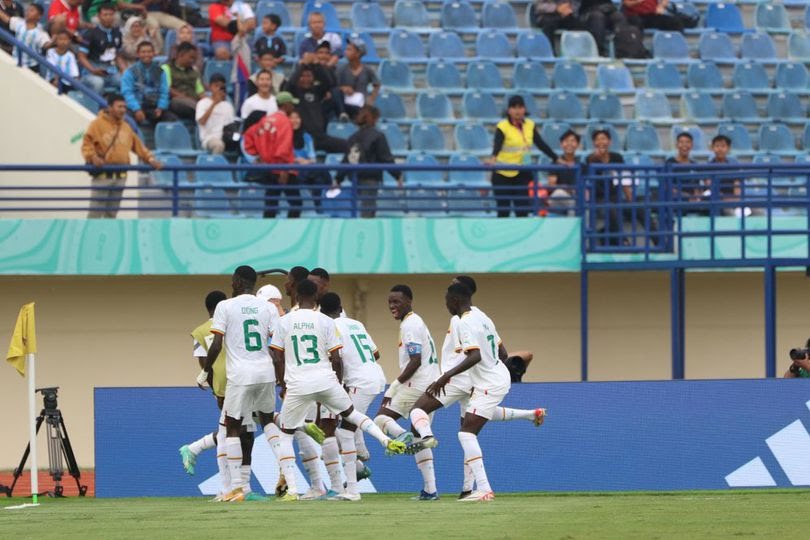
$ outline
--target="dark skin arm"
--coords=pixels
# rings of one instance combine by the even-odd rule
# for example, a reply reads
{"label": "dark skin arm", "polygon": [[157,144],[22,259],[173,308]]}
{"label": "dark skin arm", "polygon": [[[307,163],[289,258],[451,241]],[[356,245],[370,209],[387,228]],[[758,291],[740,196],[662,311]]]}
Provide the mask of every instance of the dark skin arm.
{"label": "dark skin arm", "polygon": [[466,353],[465,359],[459,364],[442,375],[426,389],[426,393],[433,396],[438,396],[444,392],[444,388],[453,376],[468,370],[482,360],[480,350],[476,349],[472,349]]}
{"label": "dark skin arm", "polygon": [[285,370],[285,365],[284,352],[274,348],[271,348],[271,354],[276,375],[277,381],[277,385],[282,388],[282,399],[286,391],[286,387],[284,382]]}
{"label": "dark skin arm", "polygon": [[499,346],[498,351],[498,355],[499,359],[503,362],[507,360],[508,358],[508,352],[502,342]]}
{"label": "dark skin arm", "polygon": [[343,379],[343,366],[342,359],[340,355],[339,350],[335,350],[330,352],[329,359],[333,369],[335,371],[338,381],[342,383]]}
{"label": "dark skin arm", "polygon": [[223,335],[218,333],[213,333],[214,337],[213,341],[209,348],[207,356],[203,369],[206,371],[211,372],[213,364],[214,364],[222,349],[223,343]]}
{"label": "dark skin arm", "polygon": [[397,379],[402,384],[406,383],[416,372],[420,366],[422,360],[421,355],[410,355],[410,360]]}

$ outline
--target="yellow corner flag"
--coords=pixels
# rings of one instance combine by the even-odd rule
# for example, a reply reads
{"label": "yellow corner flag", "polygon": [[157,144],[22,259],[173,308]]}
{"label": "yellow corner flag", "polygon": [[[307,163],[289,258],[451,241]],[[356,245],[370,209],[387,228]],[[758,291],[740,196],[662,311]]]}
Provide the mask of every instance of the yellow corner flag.
{"label": "yellow corner flag", "polygon": [[30,303],[23,306],[20,310],[9,347],[6,360],[19,372],[21,376],[25,377],[25,355],[37,353],[34,303]]}

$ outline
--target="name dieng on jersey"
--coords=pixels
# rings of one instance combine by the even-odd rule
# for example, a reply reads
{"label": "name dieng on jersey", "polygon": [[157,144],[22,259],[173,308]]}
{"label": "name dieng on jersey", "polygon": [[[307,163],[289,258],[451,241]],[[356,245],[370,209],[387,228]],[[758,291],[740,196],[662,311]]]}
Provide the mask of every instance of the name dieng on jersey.
{"label": "name dieng on jersey", "polygon": [[242,307],[241,309],[241,313],[243,314],[254,315],[259,313],[259,309],[256,307]]}

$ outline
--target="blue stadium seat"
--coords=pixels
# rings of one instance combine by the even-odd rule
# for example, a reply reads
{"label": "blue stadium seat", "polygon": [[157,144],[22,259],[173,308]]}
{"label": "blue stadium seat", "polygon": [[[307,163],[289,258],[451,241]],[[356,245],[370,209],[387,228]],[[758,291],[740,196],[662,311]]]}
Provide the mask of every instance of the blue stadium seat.
{"label": "blue stadium seat", "polygon": [[284,2],[277,0],[259,0],[256,5],[255,13],[257,21],[257,25],[260,29],[263,17],[270,14],[276,14],[281,20],[281,27],[285,30],[289,30],[293,28],[289,12]]}
{"label": "blue stadium seat", "polygon": [[451,31],[440,31],[431,34],[428,41],[428,55],[433,58],[452,59],[466,58],[466,49],[459,35]]}
{"label": "blue stadium seat", "polygon": [[383,11],[378,2],[353,2],[351,10],[351,17],[354,29],[369,31],[376,31],[388,29],[390,25]]}
{"label": "blue stadium seat", "polygon": [[664,59],[676,62],[682,62],[689,59],[689,47],[685,37],[680,32],[656,31],[653,36],[653,56],[657,59]]}
{"label": "blue stadium seat", "polygon": [[455,0],[450,2],[446,2],[442,5],[440,17],[440,27],[447,29],[460,30],[465,31],[478,30],[479,27],[475,11],[469,2],[465,0]]}
{"label": "blue stadium seat", "polygon": [[[491,183],[486,171],[450,171],[448,181],[453,188],[448,197],[448,212],[452,215],[458,215],[464,217],[487,217],[493,214],[494,203],[491,196]],[[477,157],[464,154],[454,154],[449,161],[449,165],[480,165],[480,161]]]}
{"label": "blue stadium seat", "polygon": [[422,92],[417,95],[416,106],[418,116],[422,119],[437,121],[445,121],[453,119],[453,114],[452,105],[447,95],[441,92],[432,91]]}
{"label": "blue stadium seat", "polygon": [[401,121],[407,119],[408,117],[404,102],[400,95],[392,93],[383,90],[377,97],[374,105],[380,110],[381,118],[387,120]]}
{"label": "blue stadium seat", "polygon": [[793,60],[797,60],[805,62],[810,62],[810,34],[803,32],[793,32],[789,35],[788,42],[788,57]]}
{"label": "blue stadium seat", "polygon": [[584,111],[581,103],[575,94],[567,91],[560,91],[550,94],[547,106],[547,113],[549,119],[557,121],[581,121],[585,119]]}
{"label": "blue stadium seat", "polygon": [[701,154],[705,155],[707,152],[707,144],[703,130],[698,126],[693,126],[677,125],[672,127],[671,132],[671,148],[676,150],[677,138],[682,133],[687,133],[692,136],[693,144],[693,154],[699,155]]}
{"label": "blue stadium seat", "polygon": [[661,151],[661,147],[657,131],[655,127],[649,124],[643,123],[634,123],[628,126],[625,138],[625,149],[630,152],[649,153],[657,153]]}
{"label": "blue stadium seat", "polygon": [[549,41],[544,33],[531,31],[518,34],[516,47],[518,57],[536,59],[550,60],[554,58],[553,50]]}
{"label": "blue stadium seat", "polygon": [[802,135],[802,148],[806,150],[806,151],[810,151],[810,123],[805,125]]}
{"label": "blue stadium seat", "polygon": [[744,32],[746,30],[743,23],[742,14],[737,6],[733,4],[722,2],[710,3],[706,12],[705,25],[708,28],[713,28],[719,32],[734,33]]}
{"label": "blue stadium seat", "polygon": [[498,67],[491,61],[477,61],[475,62],[470,62],[467,67],[466,76],[467,87],[473,89],[481,89],[491,91],[504,91],[504,83],[501,77]]}
{"label": "blue stadium seat", "polygon": [[593,151],[593,146],[592,137],[594,132],[598,130],[602,131],[606,130],[610,135],[611,142],[609,150],[618,152],[622,151],[622,140],[617,130],[611,123],[591,122],[585,127],[585,132],[582,136],[582,148],[586,151]]}
{"label": "blue stadium seat", "polygon": [[[165,170],[156,170],[151,173],[153,181],[156,186],[169,188],[173,187],[173,180],[174,172],[169,171]],[[159,153],[155,155],[157,159],[166,166],[172,166],[183,165],[181,158],[174,154],[167,154]],[[178,184],[187,184],[186,178],[186,172],[178,172]]]}
{"label": "blue stadium seat", "polygon": [[224,189],[220,188],[195,188],[193,206],[195,216],[200,217],[217,218],[232,217],[235,215],[231,204],[230,199]]}
{"label": "blue stadium seat", "polygon": [[554,88],[559,89],[578,92],[590,92],[587,75],[584,68],[579,62],[567,60],[563,60],[555,64],[552,75],[552,79]]}
{"label": "blue stadium seat", "polygon": [[628,68],[621,64],[604,64],[598,66],[596,73],[596,86],[601,89],[617,93],[635,93],[635,86],[633,82],[633,78]]}
{"label": "blue stadium seat", "polygon": [[424,3],[419,0],[397,0],[394,5],[393,16],[393,26],[396,28],[410,29],[419,31],[431,28],[430,18]]}
{"label": "blue stadium seat", "polygon": [[523,98],[526,106],[527,115],[536,119],[541,118],[541,112],[534,97],[533,93],[525,91],[509,91],[504,95],[502,105],[499,111],[506,111],[508,108],[508,101],[512,95],[518,95]]}
{"label": "blue stadium seat", "polygon": [[264,205],[265,189],[253,187],[240,187],[236,202],[238,214],[243,217],[256,218],[262,217],[264,209]]}
{"label": "blue stadium seat", "polygon": [[746,91],[735,91],[726,94],[723,98],[723,117],[737,121],[759,121],[760,117],[757,111],[756,103],[752,95]]}
{"label": "blue stadium seat", "polygon": [[624,116],[623,107],[619,98],[616,94],[604,92],[602,93],[595,93],[590,97],[588,107],[588,118],[604,121],[624,121]]}
{"label": "blue stadium seat", "polygon": [[719,114],[711,95],[709,93],[697,91],[688,91],[681,96],[681,116],[686,119],[699,122],[712,122],[719,120]]}
{"label": "blue stadium seat", "polygon": [[660,92],[649,90],[641,90],[636,93],[635,119],[656,122],[670,122],[673,120],[671,108],[667,96]]}
{"label": "blue stadium seat", "polygon": [[306,28],[308,25],[308,18],[311,12],[319,12],[324,16],[326,29],[337,31],[341,30],[340,19],[335,8],[331,3],[318,0],[314,1],[308,1],[304,6],[302,12],[301,27]]}
{"label": "blue stadium seat", "polygon": [[664,92],[669,94],[674,93],[682,93],[684,90],[684,81],[676,65],[672,63],[663,61],[656,61],[649,64],[646,69],[645,78],[645,83],[648,88]]}
{"label": "blue stadium seat", "polygon": [[512,60],[514,56],[514,51],[507,37],[503,32],[496,30],[485,30],[478,34],[476,41],[476,52],[479,57],[499,60],[504,61]]}
{"label": "blue stadium seat", "polygon": [[741,51],[741,58],[755,60],[761,62],[777,62],[777,54],[775,45],[772,39],[767,33],[761,32],[746,33],[742,36]]}
{"label": "blue stadium seat", "polygon": [[72,91],[66,94],[76,102],[81,105],[95,115],[99,112],[100,108],[100,104],[86,94],[82,92],[78,91]]}
{"label": "blue stadium seat", "polygon": [[478,155],[491,155],[493,147],[492,135],[489,132],[483,125],[476,123],[457,124],[454,129],[455,145],[457,150]]}
{"label": "blue stadium seat", "polygon": [[404,134],[396,123],[384,122],[385,121],[377,123],[377,129],[384,134],[388,143],[390,149],[393,154],[402,154],[408,152],[408,145]]}
{"label": "blue stadium seat", "polygon": [[702,62],[689,65],[687,72],[687,81],[689,88],[694,89],[712,91],[719,91],[723,89],[724,83],[721,73],[717,65],[713,62]]}
{"label": "blue stadium seat", "polygon": [[492,94],[475,90],[469,90],[463,95],[462,102],[462,109],[464,116],[470,119],[488,122],[493,122],[499,120],[501,116]]}
{"label": "blue stadium seat", "polygon": [[[454,171],[450,170],[448,179],[450,183],[458,185],[473,186],[486,186],[490,185],[490,181],[487,172],[483,170],[477,171]],[[449,160],[449,165],[480,165],[482,161],[477,157],[469,154],[459,153],[454,153]]]}
{"label": "blue stadium seat", "polygon": [[787,10],[783,4],[759,3],[756,8],[755,17],[756,25],[758,29],[771,33],[789,33],[791,29],[790,20]]}
{"label": "blue stadium seat", "polygon": [[775,154],[786,155],[794,155],[798,153],[796,149],[796,142],[788,126],[782,123],[775,123],[762,124],[759,129],[759,150]]}
{"label": "blue stadium seat", "polygon": [[574,59],[586,59],[593,60],[599,58],[598,48],[593,37],[589,32],[581,31],[563,31],[561,37],[560,44],[561,56],[565,58]]}
{"label": "blue stadium seat", "polygon": [[508,2],[498,0],[484,2],[483,6],[481,27],[486,28],[495,28],[507,31],[512,31],[516,30],[518,26],[516,16],[511,4]]}
{"label": "blue stadium seat", "polygon": [[379,76],[381,84],[384,88],[389,88],[401,90],[409,90],[413,89],[413,76],[410,68],[408,64],[403,62],[399,62],[395,60],[384,59],[380,64],[379,69]]}
{"label": "blue stadium seat", "polygon": [[[195,172],[194,181],[198,184],[203,184],[217,186],[229,186],[233,184],[234,180],[232,172],[227,170],[207,171],[199,171]],[[229,166],[228,160],[222,155],[202,154],[197,156],[196,161],[196,165],[204,165]]]}
{"label": "blue stadium seat", "polygon": [[418,152],[427,152],[429,153],[442,152],[446,149],[444,137],[440,129],[436,124],[428,123],[416,123],[411,126],[410,133],[411,150]]}
{"label": "blue stadium seat", "polygon": [[464,91],[464,84],[460,72],[454,63],[441,60],[428,62],[426,69],[426,81],[428,86],[435,89],[440,89],[444,91],[459,92]]}
{"label": "blue stadium seat", "polygon": [[774,93],[769,96],[766,107],[766,115],[777,121],[792,123],[804,123],[807,117],[805,110],[800,101],[800,98],[796,94],[782,90]]}
{"label": "blue stadium seat", "polygon": [[349,122],[336,122],[332,121],[327,126],[327,134],[332,137],[343,139],[347,139],[358,130],[358,126],[356,124]]}
{"label": "blue stadium seat", "polygon": [[803,63],[788,61],[777,65],[774,81],[774,86],[778,89],[782,89],[797,92],[808,92],[808,84],[810,80],[807,69]]}
{"label": "blue stadium seat", "polygon": [[571,125],[567,122],[543,121],[540,129],[541,137],[550,147],[558,151],[560,148],[560,142],[559,140],[563,133],[571,129]]}
{"label": "blue stadium seat", "polygon": [[[444,182],[444,173],[440,171],[404,171],[404,179],[405,183],[410,186],[419,185],[429,185],[434,186],[438,183]],[[406,164],[417,165],[437,165],[438,161],[428,150],[424,153],[415,153],[408,156],[406,160]]]}
{"label": "blue stadium seat", "polygon": [[732,84],[734,88],[742,89],[754,92],[766,92],[770,91],[770,82],[767,73],[763,64],[753,61],[737,64],[734,69],[732,76]]}
{"label": "blue stadium seat", "polygon": [[709,60],[721,63],[733,63],[738,60],[735,48],[730,38],[727,34],[718,32],[704,32],[700,37],[698,44],[699,57],[703,60]]}
{"label": "blue stadium seat", "polygon": [[513,87],[517,89],[527,90],[533,92],[546,92],[550,91],[550,81],[544,67],[541,63],[532,61],[520,62],[515,64],[512,79]]}
{"label": "blue stadium seat", "polygon": [[[388,50],[392,58],[402,60],[410,59],[408,60],[424,61],[426,56],[423,42],[416,34],[407,30],[393,30],[389,37]],[[401,1],[411,1],[409,0],[398,0]]]}
{"label": "blue stadium seat", "polygon": [[162,152],[176,154],[182,157],[199,155],[200,151],[194,149],[192,143],[190,134],[184,124],[180,122],[161,122],[156,125],[154,137],[157,151]]}
{"label": "blue stadium seat", "polygon": [[722,123],[718,125],[718,135],[724,135],[732,141],[733,154],[737,155],[751,155],[753,152],[753,146],[750,134],[744,125],[740,123],[729,122],[727,123]]}
{"label": "blue stadium seat", "polygon": [[210,59],[205,64],[202,75],[203,82],[205,85],[209,85],[210,77],[214,74],[221,74],[227,81],[231,81],[231,75],[233,64],[231,60],[218,60]]}

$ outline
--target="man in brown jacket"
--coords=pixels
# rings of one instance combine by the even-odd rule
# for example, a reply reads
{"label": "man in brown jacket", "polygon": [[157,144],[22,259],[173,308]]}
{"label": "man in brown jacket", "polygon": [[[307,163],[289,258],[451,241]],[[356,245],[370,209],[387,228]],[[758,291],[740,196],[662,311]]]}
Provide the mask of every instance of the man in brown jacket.
{"label": "man in brown jacket", "polygon": [[[99,112],[98,117],[89,124],[84,136],[82,146],[82,155],[86,163],[100,168],[106,165],[130,165],[130,152],[134,152],[144,161],[156,169],[161,169],[162,165],[145,146],[125,120],[126,104],[124,97],[119,94],[110,94],[108,98],[108,108]],[[92,196],[88,218],[115,218],[119,209],[127,174],[126,172],[92,171]]]}

